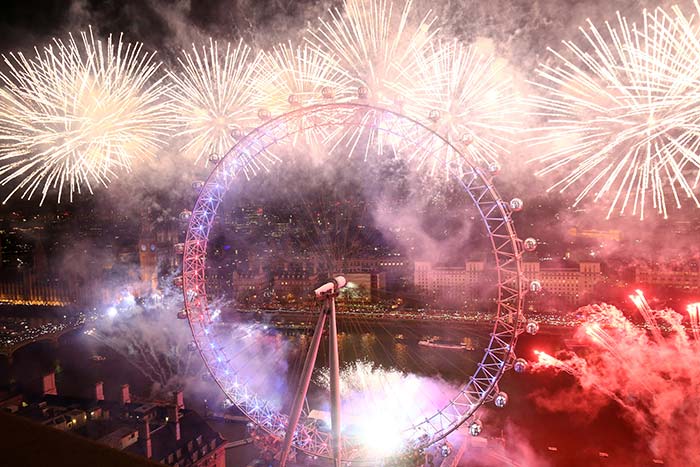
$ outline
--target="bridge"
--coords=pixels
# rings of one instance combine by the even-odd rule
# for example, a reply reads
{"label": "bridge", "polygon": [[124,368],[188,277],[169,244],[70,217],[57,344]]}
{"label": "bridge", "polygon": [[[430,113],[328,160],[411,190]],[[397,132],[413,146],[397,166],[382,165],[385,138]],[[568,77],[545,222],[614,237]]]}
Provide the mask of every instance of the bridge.
{"label": "bridge", "polygon": [[57,331],[49,333],[45,333],[23,340],[17,342],[10,345],[6,345],[0,346],[0,356],[5,356],[10,362],[15,352],[28,345],[38,342],[47,341],[55,345],[58,344],[59,339],[66,334],[82,327],[85,324],[81,322],[77,324],[69,326]]}

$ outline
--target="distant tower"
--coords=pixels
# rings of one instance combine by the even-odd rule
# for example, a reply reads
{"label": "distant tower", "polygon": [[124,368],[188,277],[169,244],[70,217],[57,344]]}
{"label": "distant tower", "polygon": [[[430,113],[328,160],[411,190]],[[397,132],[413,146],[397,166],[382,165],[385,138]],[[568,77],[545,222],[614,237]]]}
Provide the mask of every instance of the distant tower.
{"label": "distant tower", "polygon": [[148,288],[148,292],[156,289],[158,285],[157,276],[157,249],[154,236],[150,230],[142,229],[138,245],[140,273],[140,281]]}
{"label": "distant tower", "polygon": [[34,246],[33,257],[33,273],[35,277],[43,279],[47,277],[48,273],[48,260],[44,244],[41,238],[38,238]]}

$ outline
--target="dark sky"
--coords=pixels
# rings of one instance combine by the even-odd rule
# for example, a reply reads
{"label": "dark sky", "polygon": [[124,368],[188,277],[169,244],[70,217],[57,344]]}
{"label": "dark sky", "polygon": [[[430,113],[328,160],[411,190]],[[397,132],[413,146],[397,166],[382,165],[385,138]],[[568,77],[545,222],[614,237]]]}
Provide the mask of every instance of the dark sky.
{"label": "dark sky", "polygon": [[91,24],[101,36],[123,32],[129,41],[142,41],[149,47],[166,52],[170,49],[182,47],[188,39],[195,40],[199,36],[210,36],[232,40],[242,37],[254,42],[256,34],[267,28],[279,30],[273,23],[298,26],[299,31],[304,27],[306,13],[317,16],[326,8],[318,2],[281,0],[109,0],[105,1],[87,0],[8,0],[3,2],[0,20],[0,49],[4,53],[45,43],[52,37],[82,30]]}
{"label": "dark sky", "polygon": [[[0,52],[23,51],[49,43],[52,36],[65,37],[68,32],[79,32],[92,25],[99,37],[124,32],[126,42],[143,41],[147,49],[157,50],[160,57],[167,63],[183,48],[194,42],[200,43],[208,38],[235,40],[241,37],[256,48],[268,47],[280,41],[299,39],[304,29],[312,24],[330,8],[342,4],[337,0],[4,0],[0,17]],[[456,37],[468,43],[484,38],[493,41],[498,54],[510,62],[523,81],[532,74],[533,67],[546,56],[546,46],[558,47],[560,40],[581,38],[576,28],[585,24],[587,17],[600,27],[606,19],[614,21],[616,9],[631,19],[638,17],[643,9],[658,6],[659,2],[648,0],[489,0],[414,0],[414,7],[422,13],[432,9],[443,37]],[[527,155],[519,154],[512,159],[518,167],[505,172],[515,175],[510,181],[502,181],[500,186],[505,196],[519,195],[551,215],[549,204],[553,197],[543,193],[542,186],[538,186],[533,194],[532,168],[519,166]],[[688,15],[695,10],[690,0],[678,0]]]}
{"label": "dark sky", "polygon": [[[296,38],[307,25],[311,24],[329,8],[341,5],[337,0],[36,0],[4,0],[0,20],[0,51],[7,52],[45,43],[54,35],[62,36],[71,31],[76,32],[91,25],[102,35],[123,32],[128,41],[140,41],[166,55],[199,39],[209,37],[232,40],[242,37],[255,46],[267,46],[276,42]],[[645,8],[652,8],[663,3],[651,0],[493,0],[488,2],[475,0],[414,0],[415,10],[422,12],[433,11],[446,36],[456,36],[470,43],[476,36],[494,39],[503,55],[528,65],[543,53],[546,46],[555,46],[560,40],[576,37],[576,28],[590,18],[599,25],[606,19],[613,20],[617,9],[632,20]],[[678,0],[678,4],[692,3],[688,0]]]}

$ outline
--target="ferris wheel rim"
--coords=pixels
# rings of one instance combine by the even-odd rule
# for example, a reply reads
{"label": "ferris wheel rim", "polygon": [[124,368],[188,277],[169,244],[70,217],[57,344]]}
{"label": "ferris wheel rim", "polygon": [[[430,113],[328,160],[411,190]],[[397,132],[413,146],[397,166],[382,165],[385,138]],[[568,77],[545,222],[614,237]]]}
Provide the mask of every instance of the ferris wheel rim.
{"label": "ferris wheel rim", "polygon": [[[210,374],[226,396],[257,425],[275,437],[283,437],[286,426],[286,416],[271,409],[265,400],[250,392],[234,376],[232,381],[225,354],[209,336],[208,328],[211,324],[206,291],[206,251],[209,233],[217,210],[224,195],[237,174],[247,166],[238,162],[242,157],[247,165],[268,148],[288,137],[293,132],[282,132],[283,136],[271,134],[288,122],[301,122],[293,131],[299,133],[324,126],[370,126],[354,120],[343,120],[303,125],[303,118],[315,114],[331,117],[344,113],[352,117],[353,112],[373,113],[403,121],[458,154],[469,167],[466,179],[460,176],[460,181],[477,208],[489,237],[496,264],[498,291],[496,313],[488,346],[477,369],[445,407],[403,432],[412,431],[415,447],[424,447],[442,440],[466,421],[472,418],[482,405],[495,397],[501,375],[512,365],[516,341],[523,328],[522,303],[525,291],[521,264],[522,248],[513,225],[509,206],[500,197],[492,183],[490,175],[463,156],[462,152],[445,138],[420,122],[395,111],[361,103],[329,103],[302,107],[267,120],[241,138],[218,162],[202,186],[189,221],[183,256],[183,291],[186,313],[195,344]],[[302,425],[296,432],[294,446],[308,454],[329,457],[329,440],[326,434]],[[361,449],[350,442],[343,452],[351,452]]]}

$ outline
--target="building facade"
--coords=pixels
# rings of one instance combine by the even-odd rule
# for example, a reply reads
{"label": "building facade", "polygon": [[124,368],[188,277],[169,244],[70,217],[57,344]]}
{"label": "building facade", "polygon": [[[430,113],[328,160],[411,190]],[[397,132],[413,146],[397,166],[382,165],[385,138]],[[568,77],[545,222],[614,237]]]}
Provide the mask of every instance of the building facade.
{"label": "building facade", "polygon": [[700,290],[700,270],[697,263],[690,262],[685,264],[675,265],[665,265],[656,263],[649,265],[640,265],[635,267],[635,283],[642,285],[649,285],[663,288],[693,290]]}
{"label": "building facade", "polygon": [[428,301],[436,304],[441,303],[447,305],[468,305],[483,295],[485,287],[494,276],[493,271],[487,270],[485,261],[466,261],[463,266],[436,266],[429,262],[415,261],[414,266],[414,275],[413,279],[416,289],[423,293]]}
{"label": "building facade", "polygon": [[571,305],[580,305],[593,293],[596,286],[603,278],[599,262],[581,262],[577,264],[570,263],[530,262],[523,262],[523,273],[528,280],[538,280],[542,286],[541,295],[557,298],[562,302]]}

